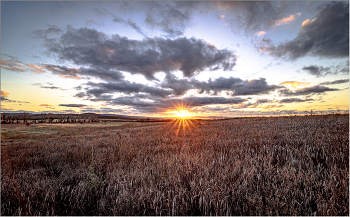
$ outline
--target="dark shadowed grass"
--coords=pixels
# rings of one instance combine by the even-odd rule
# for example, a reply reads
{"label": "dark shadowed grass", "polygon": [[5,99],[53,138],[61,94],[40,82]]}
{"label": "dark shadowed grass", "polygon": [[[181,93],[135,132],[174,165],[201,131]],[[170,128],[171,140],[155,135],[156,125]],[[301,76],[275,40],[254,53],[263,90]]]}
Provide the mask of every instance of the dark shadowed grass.
{"label": "dark shadowed grass", "polygon": [[203,121],[184,129],[169,123],[145,126],[56,127],[47,128],[39,133],[35,133],[32,126],[17,133],[8,129],[2,129],[1,169],[1,215],[8,215],[349,215],[349,115],[328,115],[320,116],[266,118],[249,118],[220,121]]}

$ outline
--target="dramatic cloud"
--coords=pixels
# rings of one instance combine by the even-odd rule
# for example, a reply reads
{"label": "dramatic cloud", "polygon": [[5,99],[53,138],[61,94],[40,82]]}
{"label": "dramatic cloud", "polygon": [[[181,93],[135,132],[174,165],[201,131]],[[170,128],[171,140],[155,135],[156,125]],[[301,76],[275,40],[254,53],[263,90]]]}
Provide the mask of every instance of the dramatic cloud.
{"label": "dramatic cloud", "polygon": [[[175,96],[184,96],[188,90],[196,90],[201,94],[206,93],[212,95],[218,95],[221,91],[225,91],[229,96],[238,96],[259,95],[268,93],[282,87],[280,86],[272,85],[268,85],[265,78],[249,80],[242,80],[234,77],[226,78],[221,77],[217,79],[205,82],[201,82],[195,79],[187,80],[189,79],[177,79],[173,74],[167,74],[164,82],[160,84],[160,88],[127,81],[103,83],[97,83],[89,82],[84,85],[88,86],[85,88],[86,92],[79,92],[74,96],[78,98],[88,97],[92,100],[103,101],[111,101],[110,96],[106,97],[105,94],[123,93],[124,94],[140,94],[136,97],[147,98],[152,100],[160,98],[164,99]],[[147,95],[140,95],[142,94],[149,94]]]}
{"label": "dramatic cloud", "polygon": [[337,84],[348,83],[349,81],[349,79],[339,79],[341,80],[337,80],[330,82],[323,82],[319,84],[321,85],[332,85]]}
{"label": "dramatic cloud", "polygon": [[279,90],[279,93],[283,96],[290,96],[315,94],[320,94],[331,91],[339,91],[340,89],[326,87],[321,85],[317,85],[315,86],[307,87],[298,89],[293,91],[294,90],[287,89],[283,89]]}
{"label": "dramatic cloud", "polygon": [[152,102],[140,99],[141,98],[126,96],[128,97],[118,97],[107,103],[111,105],[127,105],[132,107],[137,110],[142,112],[149,113],[163,112],[171,110],[175,110],[177,105],[186,105],[189,109],[194,107],[207,105],[224,104],[239,104],[246,101],[246,99],[238,98],[213,97],[188,97],[181,99],[175,99],[167,100],[159,99]]}
{"label": "dramatic cloud", "polygon": [[48,107],[53,105],[45,104],[41,104],[38,106],[41,106]]}
{"label": "dramatic cloud", "polygon": [[268,85],[265,78],[254,79],[250,80],[246,80],[244,81],[238,78],[231,77],[229,78],[222,78],[222,77],[212,81],[211,79],[207,82],[202,82],[194,81],[193,83],[194,87],[200,90],[199,94],[200,93],[209,93],[213,92],[214,95],[221,91],[232,91],[232,96],[257,95],[267,93],[274,90],[279,87],[275,85]]}
{"label": "dramatic cloud", "polygon": [[346,65],[341,64],[337,66],[324,67],[322,66],[313,65],[307,66],[305,66],[301,69],[312,75],[315,75],[316,77],[320,77],[328,75],[336,75],[341,74],[345,75],[349,74],[349,62],[348,60]]}
{"label": "dramatic cloud", "polygon": [[232,77],[226,78],[221,77],[212,81],[211,79],[206,82],[201,82],[197,80],[193,79],[189,80],[185,79],[178,79],[172,75],[167,75],[165,80],[160,87],[172,89],[175,95],[184,95],[187,91],[191,89],[198,89],[200,94],[207,93],[207,94],[216,95],[222,91],[233,92],[228,95],[236,96],[253,95],[258,95],[272,91],[279,87],[275,85],[268,85],[265,78],[256,79],[250,80],[242,80],[239,78]]}
{"label": "dramatic cloud", "polygon": [[294,60],[308,55],[320,57],[333,58],[344,58],[349,56],[349,2],[333,2],[326,5],[319,13],[314,21],[305,23],[300,29],[296,37],[292,40],[281,43],[277,46],[268,41],[265,41],[265,45],[259,47],[270,55],[277,57],[285,57],[291,60]]}
{"label": "dramatic cloud", "polygon": [[173,74],[167,73],[167,74],[164,81],[160,86],[163,88],[165,88],[172,89],[175,96],[180,96],[186,94],[187,91],[194,88],[194,86],[192,82],[190,82],[186,79],[177,79]]}
{"label": "dramatic cloud", "polygon": [[71,107],[84,107],[87,105],[81,104],[60,104],[57,106]]}
{"label": "dramatic cloud", "polygon": [[93,29],[85,28],[75,29],[68,25],[66,32],[56,39],[45,39],[45,45],[48,51],[52,54],[56,54],[59,60],[72,62],[77,65],[88,66],[92,68],[105,69],[114,69],[118,71],[126,71],[135,74],[135,73],[142,74],[148,79],[154,79],[155,72],[168,72],[178,70],[182,71],[185,77],[192,77],[194,73],[202,71],[206,69],[217,69],[230,70],[236,65],[236,57],[233,52],[226,49],[220,50],[213,46],[209,45],[206,41],[194,38],[178,38],[173,40],[161,38],[147,38],[141,41],[129,39],[125,37],[121,37],[117,34],[110,37]]}

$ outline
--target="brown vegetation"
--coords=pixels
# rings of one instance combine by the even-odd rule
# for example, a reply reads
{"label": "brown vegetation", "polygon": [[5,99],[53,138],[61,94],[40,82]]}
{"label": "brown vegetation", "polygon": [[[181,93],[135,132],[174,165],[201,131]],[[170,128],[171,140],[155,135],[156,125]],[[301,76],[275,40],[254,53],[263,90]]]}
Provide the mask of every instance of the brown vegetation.
{"label": "brown vegetation", "polygon": [[188,127],[178,129],[173,123],[162,123],[146,126],[128,125],[118,126],[47,128],[39,130],[30,125],[25,132],[2,131],[1,168],[1,215],[344,215],[349,216],[349,115],[320,115],[315,116],[280,117],[272,118],[250,118],[214,121],[203,121]]}

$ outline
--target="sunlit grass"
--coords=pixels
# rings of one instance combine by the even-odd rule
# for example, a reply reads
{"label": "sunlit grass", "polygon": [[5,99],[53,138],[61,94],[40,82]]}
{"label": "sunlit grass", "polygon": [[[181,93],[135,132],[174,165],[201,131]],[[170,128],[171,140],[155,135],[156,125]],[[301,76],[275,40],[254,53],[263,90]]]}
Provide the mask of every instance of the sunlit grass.
{"label": "sunlit grass", "polygon": [[1,215],[114,215],[194,215],[265,216],[284,215],[288,216],[329,215],[349,216],[349,115],[306,116],[266,118],[249,118],[211,121],[182,118],[175,118],[172,122],[142,126],[71,127],[60,128],[56,133],[46,134],[27,134],[27,138],[19,137],[8,139],[8,131],[3,130],[5,140],[2,144],[1,155]]}

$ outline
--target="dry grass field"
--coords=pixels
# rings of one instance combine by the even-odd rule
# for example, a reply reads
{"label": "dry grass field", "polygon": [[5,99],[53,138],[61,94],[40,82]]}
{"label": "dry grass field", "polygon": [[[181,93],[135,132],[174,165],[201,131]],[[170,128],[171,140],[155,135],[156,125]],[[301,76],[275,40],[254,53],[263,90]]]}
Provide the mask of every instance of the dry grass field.
{"label": "dry grass field", "polygon": [[1,125],[1,215],[248,215],[349,215],[349,114],[342,115],[316,115],[291,117],[255,118],[248,118],[214,121],[193,121],[192,125],[179,128],[176,123],[148,123],[47,125]]}

